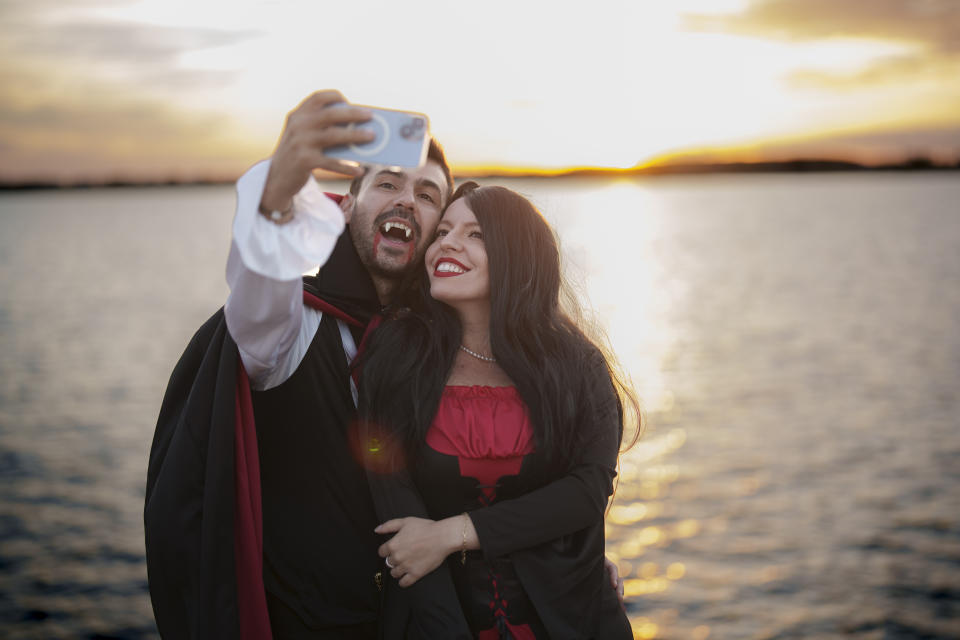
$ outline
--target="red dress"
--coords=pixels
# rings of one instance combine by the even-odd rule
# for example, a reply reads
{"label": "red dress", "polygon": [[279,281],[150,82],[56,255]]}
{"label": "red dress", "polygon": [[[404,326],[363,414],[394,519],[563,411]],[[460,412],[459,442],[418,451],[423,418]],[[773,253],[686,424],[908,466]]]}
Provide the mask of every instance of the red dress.
{"label": "red dress", "polygon": [[[493,504],[504,497],[503,490],[519,472],[525,457],[534,452],[534,436],[525,405],[515,387],[463,386],[446,386],[434,420],[426,438],[426,447],[413,474],[430,512],[436,517],[446,517]],[[545,636],[545,632],[516,575],[509,557],[485,558],[481,551],[469,552],[466,566],[461,566],[459,553],[450,565],[464,612],[479,640],[498,640],[502,639],[531,640]]]}

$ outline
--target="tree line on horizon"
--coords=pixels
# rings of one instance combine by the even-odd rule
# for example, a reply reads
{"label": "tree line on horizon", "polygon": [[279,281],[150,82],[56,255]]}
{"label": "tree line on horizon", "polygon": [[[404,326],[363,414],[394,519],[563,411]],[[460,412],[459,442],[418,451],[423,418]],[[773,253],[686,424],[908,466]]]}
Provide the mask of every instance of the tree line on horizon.
{"label": "tree line on horizon", "polygon": [[[901,162],[876,165],[870,165],[848,161],[825,159],[796,159],[781,161],[741,162],[692,162],[666,163],[626,169],[589,168],[541,172],[522,170],[517,171],[456,173],[456,179],[510,177],[554,177],[631,175],[645,176],[729,173],[797,173],[875,171],[941,171],[960,170],[960,157],[953,163],[937,162],[926,156],[913,156]],[[234,183],[234,178],[183,178],[133,179],[116,177],[99,181],[18,180],[10,181],[0,178],[0,190],[38,190],[68,188],[105,188],[128,187],[189,186],[228,184]]]}

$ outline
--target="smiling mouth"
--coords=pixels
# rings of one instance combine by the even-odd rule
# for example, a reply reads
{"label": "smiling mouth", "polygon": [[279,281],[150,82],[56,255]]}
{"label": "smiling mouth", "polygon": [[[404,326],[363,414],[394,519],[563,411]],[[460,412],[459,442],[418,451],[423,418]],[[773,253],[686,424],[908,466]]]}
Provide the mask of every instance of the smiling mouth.
{"label": "smiling mouth", "polygon": [[458,262],[451,259],[442,259],[435,265],[434,275],[440,277],[450,277],[460,275],[469,271],[470,270]]}

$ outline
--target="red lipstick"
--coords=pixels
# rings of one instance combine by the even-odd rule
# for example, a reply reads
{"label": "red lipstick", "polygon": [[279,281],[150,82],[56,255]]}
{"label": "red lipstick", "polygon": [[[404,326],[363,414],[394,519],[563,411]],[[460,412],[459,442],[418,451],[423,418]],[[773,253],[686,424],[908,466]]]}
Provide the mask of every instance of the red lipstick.
{"label": "red lipstick", "polygon": [[[450,277],[457,276],[469,271],[470,269],[455,259],[448,257],[441,258],[435,263],[434,272],[434,277]],[[443,263],[447,263],[455,265],[461,269],[463,269],[463,272],[445,271],[440,271],[439,268]]]}

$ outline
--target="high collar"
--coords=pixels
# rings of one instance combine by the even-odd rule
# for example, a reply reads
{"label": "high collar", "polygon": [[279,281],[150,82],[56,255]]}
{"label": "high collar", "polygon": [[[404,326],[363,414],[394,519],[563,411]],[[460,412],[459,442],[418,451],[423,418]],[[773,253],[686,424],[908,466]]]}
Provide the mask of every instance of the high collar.
{"label": "high collar", "polygon": [[361,261],[352,241],[348,227],[340,236],[329,258],[315,276],[307,276],[304,280],[306,288],[321,298],[335,305],[354,317],[365,322],[380,309],[380,302],[372,280],[366,268]]}

